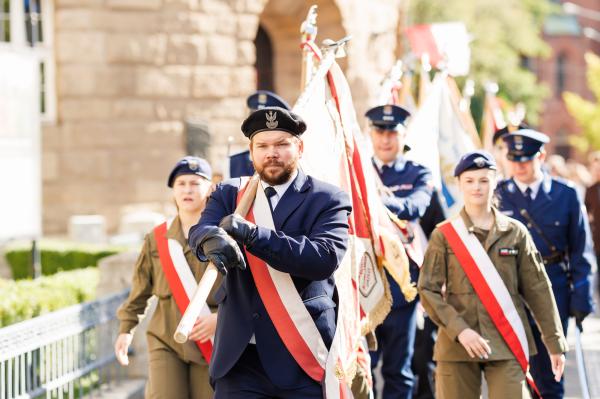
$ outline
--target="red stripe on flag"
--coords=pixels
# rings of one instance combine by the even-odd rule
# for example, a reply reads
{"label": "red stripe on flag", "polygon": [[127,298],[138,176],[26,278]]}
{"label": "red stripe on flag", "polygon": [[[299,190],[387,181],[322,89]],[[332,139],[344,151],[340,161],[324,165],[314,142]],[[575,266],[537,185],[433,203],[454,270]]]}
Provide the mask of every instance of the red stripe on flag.
{"label": "red stripe on flag", "polygon": [[[184,314],[189,304],[189,299],[177,273],[171,257],[169,253],[168,242],[166,235],[167,231],[167,224],[163,223],[154,229],[154,235],[161,264],[176,303],[182,315]],[[210,340],[204,341],[206,342],[195,341],[207,363],[210,363],[213,348]]]}
{"label": "red stripe on flag", "polygon": [[428,54],[431,65],[436,66],[443,60],[432,32],[431,29],[431,25],[417,25],[406,28],[406,33],[412,52],[419,58],[424,54]]}

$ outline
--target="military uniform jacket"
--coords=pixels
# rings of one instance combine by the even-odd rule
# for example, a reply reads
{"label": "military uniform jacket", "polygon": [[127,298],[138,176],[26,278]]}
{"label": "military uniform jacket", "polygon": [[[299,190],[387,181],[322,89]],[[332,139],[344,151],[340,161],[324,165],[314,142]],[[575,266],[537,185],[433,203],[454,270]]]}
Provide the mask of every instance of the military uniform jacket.
{"label": "military uniform jacket", "polygon": [[[119,333],[132,333],[138,324],[138,316],[144,315],[148,299],[154,294],[158,300],[157,307],[149,323],[147,332],[149,351],[159,348],[168,348],[176,353],[181,359],[201,364],[207,364],[195,342],[188,341],[184,344],[176,343],[172,337],[182,316],[172,295],[170,287],[162,268],[153,231],[145,236],[144,243],[134,268],[131,291],[128,298],[120,307],[116,313],[120,323]],[[175,239],[182,245],[186,259],[191,268],[196,281],[200,280],[207,266],[207,262],[200,262],[192,252],[184,236],[179,217],[176,216],[167,232],[167,239]],[[208,299],[207,303],[213,312],[217,309],[213,295],[220,283],[220,276]]]}
{"label": "military uniform jacket", "polygon": [[[434,361],[483,361],[478,358],[472,359],[457,339],[458,335],[468,327],[476,331],[484,338],[488,340],[492,351],[488,361],[514,359],[513,354],[498,331],[441,231],[437,227],[432,233],[421,270],[418,286],[421,301],[428,315],[439,327],[438,337],[434,348]],[[566,352],[568,348],[551,288],[541,257],[525,227],[520,223],[494,210],[495,221],[483,245],[497,269],[509,292],[525,328],[529,347],[530,355],[537,353],[535,344],[525,310],[526,303],[541,329],[543,340],[550,353]],[[463,219],[469,231],[479,232],[463,209],[460,215]]]}
{"label": "military uniform jacket", "polygon": [[543,257],[549,256],[552,252],[548,245],[533,226],[528,225],[528,221],[520,213],[521,209],[526,209],[549,241],[561,252],[566,255],[570,276],[559,266],[555,264],[546,264],[547,272],[556,291],[566,292],[572,283],[567,306],[569,310],[576,310],[587,313],[591,312],[593,307],[591,277],[591,265],[596,262],[587,216],[574,186],[569,182],[562,179],[553,178],[547,173],[534,200],[528,203],[512,178],[499,183],[496,193],[499,203],[499,208],[503,213],[520,221],[528,227],[534,242]]}
{"label": "military uniform jacket", "polygon": [[[273,212],[274,231],[259,225],[256,239],[247,251],[268,263],[272,267],[282,272],[289,273],[299,294],[312,317],[326,345],[331,345],[336,326],[336,295],[333,274],[345,254],[348,238],[348,216],[352,209],[349,196],[338,188],[308,176],[299,171],[297,176],[280,199]],[[229,270],[221,288],[215,295],[219,304],[219,317],[209,372],[213,379],[221,378],[236,364],[254,334],[260,361],[272,383],[281,388],[292,389],[306,384],[309,377],[300,367],[288,351],[276,330],[257,290],[251,271],[247,266],[246,270]],[[234,212],[241,179],[237,178],[220,183],[212,194],[198,224],[191,229],[189,239],[191,246],[196,248],[206,229],[218,225],[224,217]],[[204,256],[198,247],[199,256]]]}

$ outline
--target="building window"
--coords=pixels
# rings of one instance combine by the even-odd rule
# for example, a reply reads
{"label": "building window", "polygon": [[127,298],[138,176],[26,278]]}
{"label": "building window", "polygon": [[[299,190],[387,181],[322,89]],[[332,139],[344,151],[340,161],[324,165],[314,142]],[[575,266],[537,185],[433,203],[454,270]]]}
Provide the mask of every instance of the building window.
{"label": "building window", "polygon": [[0,0],[0,51],[4,50],[33,53],[39,61],[40,105],[41,120],[45,122],[51,122],[55,120],[56,110],[54,66],[52,27],[52,0]]}
{"label": "building window", "polygon": [[555,97],[561,97],[564,90],[565,90],[566,74],[566,67],[567,59],[566,54],[562,53],[557,56],[556,62],[556,84]]}

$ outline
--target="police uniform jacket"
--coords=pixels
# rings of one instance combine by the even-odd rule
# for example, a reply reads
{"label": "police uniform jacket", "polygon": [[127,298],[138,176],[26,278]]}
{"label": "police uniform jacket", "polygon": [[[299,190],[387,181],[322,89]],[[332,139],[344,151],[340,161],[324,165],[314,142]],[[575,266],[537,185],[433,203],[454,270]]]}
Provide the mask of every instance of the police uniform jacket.
{"label": "police uniform jacket", "polygon": [[[160,348],[167,348],[174,352],[183,360],[206,365],[206,362],[196,344],[190,341],[180,344],[174,341],[173,335],[181,318],[181,314],[174,299],[160,261],[156,242],[153,231],[145,236],[143,246],[134,268],[131,290],[128,298],[120,307],[116,313],[120,323],[119,333],[132,333],[138,324],[138,316],[144,315],[148,299],[153,295],[157,297],[158,301],[156,309],[149,323],[147,332],[149,351]],[[200,262],[190,249],[184,236],[179,217],[176,216],[167,232],[166,239],[175,239],[183,246],[185,257],[197,282],[200,280],[207,266],[207,262]],[[216,304],[213,298],[218,282],[206,302],[212,311],[216,311]]]}
{"label": "police uniform jacket", "polygon": [[[336,299],[333,274],[340,263],[347,247],[348,233],[348,216],[352,209],[349,196],[338,188],[308,176],[299,170],[297,177],[280,199],[273,213],[275,231],[259,226],[256,239],[248,251],[278,270],[290,274],[295,286],[326,344],[331,345],[336,325]],[[212,359],[209,370],[212,379],[222,378],[237,362],[254,334],[260,361],[272,383],[281,388],[290,389],[307,384],[308,377],[297,364],[284,345],[273,324],[258,293],[250,269],[244,270],[229,270],[222,286],[216,294],[219,316]],[[231,179],[219,184],[211,196],[198,224],[190,230],[189,243],[203,256],[197,244],[205,229],[219,224],[223,217],[234,213],[241,179]]]}
{"label": "police uniform jacket", "polygon": [[[472,359],[457,339],[458,335],[467,328],[471,328],[487,339],[492,350],[488,361],[514,359],[514,356],[498,331],[466,275],[456,256],[440,230],[436,228],[432,234],[421,271],[418,286],[421,301],[427,313],[439,327],[438,337],[434,348],[434,361],[483,361],[478,358]],[[550,353],[556,354],[566,352],[568,348],[563,332],[554,297],[541,258],[526,228],[519,222],[506,216],[494,209],[495,221],[487,236],[479,229],[475,227],[463,208],[460,214],[469,230],[474,232],[480,240],[497,269],[511,296],[526,332],[530,355],[537,353],[535,344],[525,310],[526,303],[541,329],[543,340]]]}
{"label": "police uniform jacket", "polygon": [[[431,173],[428,168],[413,162],[402,157],[398,157],[391,166],[384,165],[380,168],[373,162],[376,169],[384,185],[387,186],[394,195],[394,197],[383,198],[385,204],[399,219],[412,221],[424,216],[432,198],[433,190]],[[392,277],[386,272],[391,291],[393,302],[393,307],[397,308],[408,304],[398,285]],[[411,262],[410,268],[411,280],[416,281],[418,277],[419,269],[417,265]]]}
{"label": "police uniform jacket", "polygon": [[233,178],[245,176],[252,176],[255,172],[253,164],[250,156],[250,152],[251,151],[248,150],[232,155],[229,160],[229,177]]}
{"label": "police uniform jacket", "polygon": [[[565,262],[550,262],[545,267],[556,292],[567,292],[572,283],[572,289],[568,295],[568,303],[561,303],[561,299],[557,297],[558,304],[562,314],[572,310],[588,313],[592,311],[591,266],[595,261],[593,246],[587,216],[574,186],[568,181],[545,174],[544,179],[534,200],[528,203],[512,178],[498,184],[496,193],[499,203],[500,210],[507,215],[516,219],[527,225],[537,248],[543,257],[552,256],[552,251],[545,240],[520,212],[525,208],[552,245],[556,246],[558,252],[564,254]],[[562,266],[566,266],[568,261],[568,274]]]}

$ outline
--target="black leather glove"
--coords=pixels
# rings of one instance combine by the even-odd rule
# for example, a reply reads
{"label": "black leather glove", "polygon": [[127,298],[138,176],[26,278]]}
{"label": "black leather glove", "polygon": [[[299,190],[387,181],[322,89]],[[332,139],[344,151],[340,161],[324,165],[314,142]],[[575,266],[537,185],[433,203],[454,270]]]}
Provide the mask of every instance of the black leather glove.
{"label": "black leather glove", "polygon": [[257,234],[257,226],[243,218],[243,217],[237,214],[230,214],[222,219],[219,225],[221,228],[237,241],[246,246],[251,246]]}
{"label": "black leather glove", "polygon": [[227,270],[237,268],[241,270],[245,270],[246,266],[243,255],[237,243],[222,229],[218,227],[213,227],[209,229],[201,240],[199,245],[201,246],[205,256],[212,262],[223,275],[227,275]]}
{"label": "black leather glove", "polygon": [[570,312],[571,316],[575,318],[576,326],[580,329],[578,330],[583,331],[582,324],[583,320],[590,314],[588,312],[584,312],[577,310],[573,310]]}

